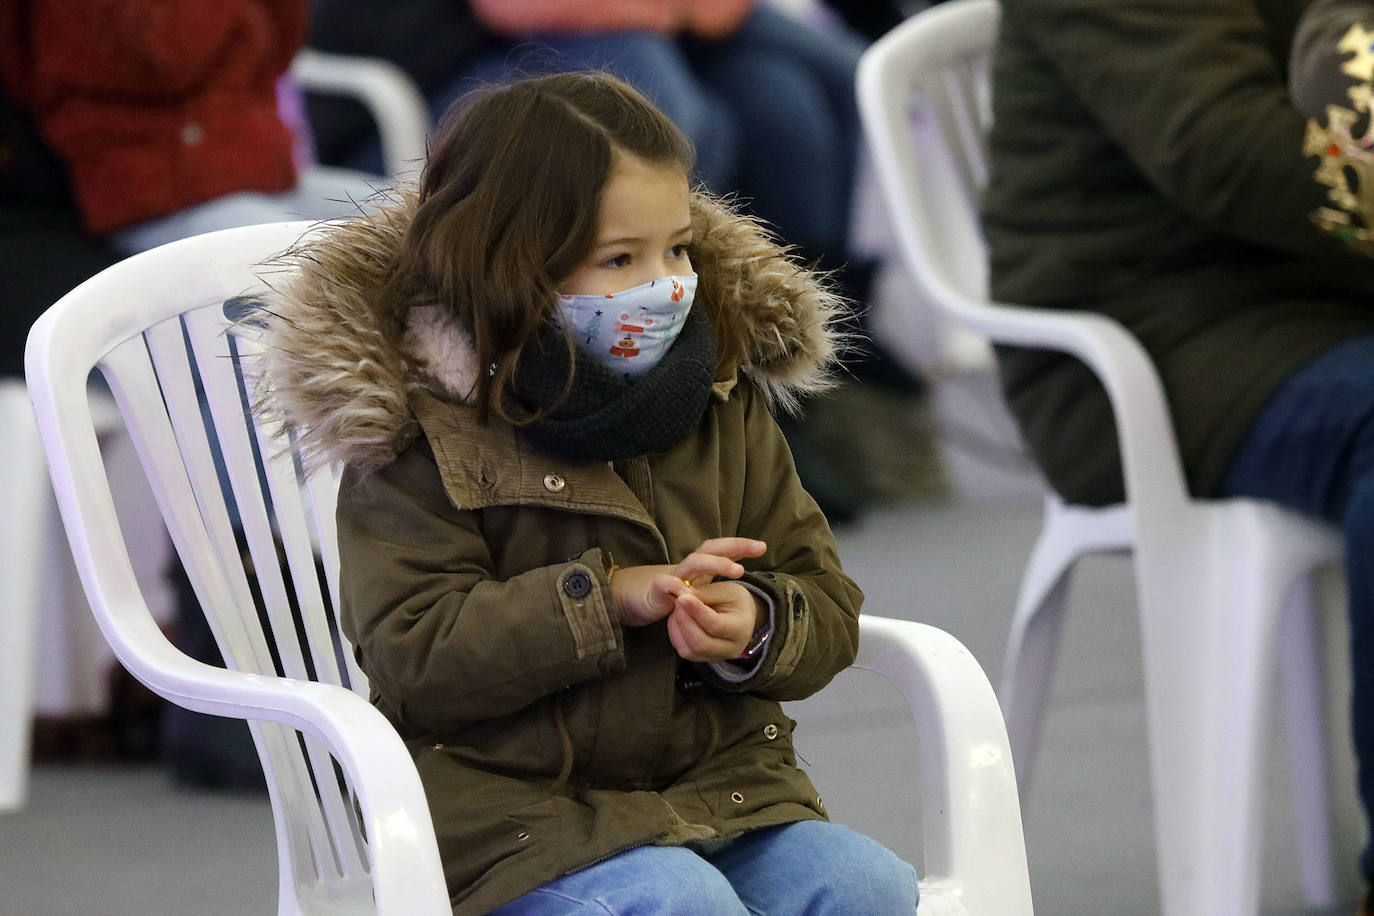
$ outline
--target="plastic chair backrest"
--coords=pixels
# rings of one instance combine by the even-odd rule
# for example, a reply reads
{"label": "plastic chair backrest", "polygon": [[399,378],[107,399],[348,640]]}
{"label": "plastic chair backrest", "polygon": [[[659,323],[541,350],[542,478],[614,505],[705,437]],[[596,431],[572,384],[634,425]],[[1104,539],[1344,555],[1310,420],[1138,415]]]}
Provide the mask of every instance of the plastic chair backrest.
{"label": "plastic chair backrest", "polygon": [[422,93],[415,83],[401,68],[381,58],[330,53],[307,48],[301,50],[293,60],[290,75],[302,89],[317,93],[351,96],[366,108],[377,126],[386,173],[392,177],[414,177],[420,170],[426,156],[426,139],[430,124],[430,113]]}
{"label": "plastic chair backrest", "polygon": [[1000,16],[997,0],[958,0],[947,7],[922,12],[922,28],[887,37],[887,48],[875,48],[866,58],[859,77],[860,101],[869,122],[880,116],[885,128],[901,124],[905,129],[869,129],[870,141],[887,193],[904,254],[917,279],[939,303],[979,303],[987,297],[986,249],[978,223],[978,199],[989,178],[986,133],[991,123],[990,58]]}
{"label": "plastic chair backrest", "polygon": [[[291,247],[310,224],[301,222],[247,227],[182,240],[119,263],[71,292],[33,326],[27,356],[29,385],[64,518],[82,580],[104,634],[123,663],[154,690],[193,710],[249,718],[277,818],[283,895],[370,898],[373,880],[350,786],[325,744],[334,737],[304,713],[260,709],[253,679],[225,680],[222,687],[206,687],[209,668],[181,655],[154,626],[133,575],[90,421],[85,379],[94,367],[102,371],[123,415],[179,554],[229,670],[343,687],[365,697],[368,689],[337,624],[338,562],[333,510],[338,480],[326,470],[304,481],[291,454],[258,429],[246,407],[251,396],[240,358],[253,341],[233,325],[251,308],[252,294],[270,280],[269,259]],[[366,720],[376,711],[362,699],[357,717]],[[216,469],[216,455],[223,457],[223,481]]]}

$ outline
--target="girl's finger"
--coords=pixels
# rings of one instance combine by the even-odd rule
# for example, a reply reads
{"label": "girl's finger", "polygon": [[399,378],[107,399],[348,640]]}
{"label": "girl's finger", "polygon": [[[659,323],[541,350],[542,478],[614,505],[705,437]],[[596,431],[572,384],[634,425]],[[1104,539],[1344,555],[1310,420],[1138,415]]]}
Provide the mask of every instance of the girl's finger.
{"label": "girl's finger", "polygon": [[727,616],[717,611],[695,594],[688,594],[678,597],[673,614],[686,614],[704,634],[714,639],[728,641],[731,637],[731,623]]}
{"label": "girl's finger", "polygon": [[716,555],[697,552],[688,556],[674,569],[674,574],[693,585],[703,585],[718,577],[736,579],[744,574],[744,567],[729,558]]}
{"label": "girl's finger", "polygon": [[698,651],[697,640],[701,633],[694,628],[689,616],[675,612],[667,618],[667,629],[670,640],[677,654],[682,658],[689,661],[699,661],[703,660]]}
{"label": "girl's finger", "polygon": [[696,619],[681,608],[677,608],[668,618],[667,627],[670,639],[679,656],[689,661],[702,662],[718,660],[727,656],[730,650],[730,644],[725,640],[721,640],[711,636],[702,629]]}
{"label": "girl's finger", "polygon": [[756,539],[741,537],[724,537],[705,540],[698,548],[696,552],[714,555],[736,560],[748,557],[757,557],[766,552],[767,546],[765,542]]}
{"label": "girl's finger", "polygon": [[671,610],[672,604],[680,596],[689,592],[689,585],[677,576],[666,573],[659,573],[650,581],[647,602],[652,609],[661,614]]}

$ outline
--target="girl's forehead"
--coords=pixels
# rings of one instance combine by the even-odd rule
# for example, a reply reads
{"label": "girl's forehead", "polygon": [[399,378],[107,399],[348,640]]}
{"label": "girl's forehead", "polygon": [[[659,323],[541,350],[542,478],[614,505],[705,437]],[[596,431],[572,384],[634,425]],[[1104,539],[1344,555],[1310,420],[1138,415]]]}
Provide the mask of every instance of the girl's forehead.
{"label": "girl's forehead", "polygon": [[602,237],[619,235],[640,236],[653,231],[676,232],[690,221],[690,190],[687,175],[676,163],[655,163],[620,153],[616,156],[609,179],[603,191],[599,215],[599,233]]}

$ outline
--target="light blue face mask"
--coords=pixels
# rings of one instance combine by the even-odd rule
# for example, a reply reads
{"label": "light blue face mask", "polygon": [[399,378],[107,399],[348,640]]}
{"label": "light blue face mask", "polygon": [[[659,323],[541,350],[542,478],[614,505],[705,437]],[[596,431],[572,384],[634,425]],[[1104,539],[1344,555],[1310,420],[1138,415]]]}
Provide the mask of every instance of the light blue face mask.
{"label": "light blue face mask", "polygon": [[697,280],[696,275],[663,277],[613,294],[597,295],[559,295],[557,321],[570,332],[587,353],[618,375],[633,380],[652,368],[668,350],[680,332],[693,303]]}

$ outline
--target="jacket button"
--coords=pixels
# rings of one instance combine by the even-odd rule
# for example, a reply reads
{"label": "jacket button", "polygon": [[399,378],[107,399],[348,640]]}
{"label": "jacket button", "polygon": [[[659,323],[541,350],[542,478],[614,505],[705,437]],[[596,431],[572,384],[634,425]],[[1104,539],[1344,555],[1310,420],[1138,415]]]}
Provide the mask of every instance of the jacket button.
{"label": "jacket button", "polygon": [[779,733],[778,727],[774,724],[770,723],[764,727],[763,732],[764,737],[769,741],[776,739]]}
{"label": "jacket button", "polygon": [[737,791],[736,792],[732,792],[730,797],[732,801],[737,804],[743,803],[744,799],[743,795]]}
{"label": "jacket button", "polygon": [[565,480],[560,475],[551,473],[546,475],[543,479],[543,484],[546,490],[553,493],[561,492],[565,488],[566,484]]}
{"label": "jacket button", "polygon": [[180,134],[181,139],[184,145],[188,147],[195,147],[200,145],[204,140],[204,129],[197,123],[193,122],[189,122],[182,127]]}
{"label": "jacket button", "polygon": [[433,750],[438,751],[444,749],[444,743],[436,743],[431,746]]}
{"label": "jacket button", "polygon": [[528,831],[520,831],[516,836],[516,840],[523,843],[529,840],[531,836]]}
{"label": "jacket button", "polygon": [[562,585],[563,592],[568,596],[575,599],[580,599],[586,596],[592,589],[592,579],[586,572],[578,571],[572,573],[565,578]]}

